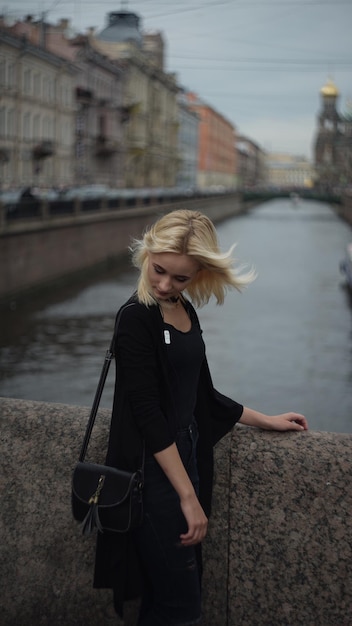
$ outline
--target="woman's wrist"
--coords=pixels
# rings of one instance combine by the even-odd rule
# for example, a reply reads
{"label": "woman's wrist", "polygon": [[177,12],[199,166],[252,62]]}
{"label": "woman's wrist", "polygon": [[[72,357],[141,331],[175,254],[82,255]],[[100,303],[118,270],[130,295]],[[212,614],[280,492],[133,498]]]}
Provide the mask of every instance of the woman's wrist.
{"label": "woman's wrist", "polygon": [[186,502],[192,501],[193,499],[197,498],[196,494],[194,489],[184,489],[186,490],[181,489],[181,493],[178,494],[180,498],[181,501]]}
{"label": "woman's wrist", "polygon": [[249,407],[244,407],[242,415],[239,421],[242,424],[264,429],[268,430],[272,429],[272,419],[267,415],[254,410],[247,408]]}
{"label": "woman's wrist", "polygon": [[179,497],[184,502],[191,500],[196,496],[194,488],[182,462],[175,443],[171,444],[173,445],[153,455],[170,481]]}

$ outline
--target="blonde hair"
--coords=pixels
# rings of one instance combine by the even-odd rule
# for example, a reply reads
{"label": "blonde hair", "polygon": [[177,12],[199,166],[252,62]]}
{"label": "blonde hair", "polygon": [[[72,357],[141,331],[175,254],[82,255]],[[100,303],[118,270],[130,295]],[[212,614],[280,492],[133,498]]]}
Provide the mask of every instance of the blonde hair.
{"label": "blonde hair", "polygon": [[146,232],[141,240],[135,239],[130,248],[132,255],[132,262],[140,271],[137,292],[138,300],[148,306],[157,302],[151,293],[148,274],[149,253],[172,253],[189,255],[199,263],[200,269],[186,289],[191,300],[197,306],[201,306],[207,303],[212,296],[216,296],[217,304],[222,304],[228,288],[234,288],[240,291],[248,284],[253,281],[256,275],[253,269],[241,275],[241,268],[234,269],[235,260],[232,256],[235,244],[226,253],[222,253],[219,248],[216,230],[211,220],[205,215],[200,212],[183,209],[171,212],[163,216]]}

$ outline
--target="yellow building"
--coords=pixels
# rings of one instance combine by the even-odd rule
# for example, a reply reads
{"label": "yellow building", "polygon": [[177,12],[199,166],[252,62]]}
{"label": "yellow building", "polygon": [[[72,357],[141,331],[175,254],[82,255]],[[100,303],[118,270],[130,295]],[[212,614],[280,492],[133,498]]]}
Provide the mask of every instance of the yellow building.
{"label": "yellow building", "polygon": [[309,188],[313,186],[314,174],[314,169],[311,163],[305,157],[282,153],[268,153],[266,156],[266,167],[267,185],[280,188]]}

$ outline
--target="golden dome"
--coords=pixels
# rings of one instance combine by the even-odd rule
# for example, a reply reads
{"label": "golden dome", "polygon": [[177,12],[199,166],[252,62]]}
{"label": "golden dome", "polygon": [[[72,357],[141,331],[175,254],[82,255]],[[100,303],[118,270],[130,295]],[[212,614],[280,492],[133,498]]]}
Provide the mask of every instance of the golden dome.
{"label": "golden dome", "polygon": [[323,96],[332,96],[337,97],[339,94],[339,92],[333,81],[330,79],[328,79],[327,84],[322,87],[320,91]]}

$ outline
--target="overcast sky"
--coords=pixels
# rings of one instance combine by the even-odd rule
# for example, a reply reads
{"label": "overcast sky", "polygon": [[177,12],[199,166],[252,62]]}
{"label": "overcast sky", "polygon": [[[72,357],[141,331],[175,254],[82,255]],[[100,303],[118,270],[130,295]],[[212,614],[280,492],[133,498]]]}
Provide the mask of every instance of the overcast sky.
{"label": "overcast sky", "polygon": [[131,0],[127,2],[103,0],[8,0],[1,6],[1,12],[11,17],[22,18],[29,13],[36,17],[45,11],[46,21],[55,23],[62,18],[69,18],[74,30],[82,32],[93,25],[98,32],[105,27],[108,13],[124,8],[139,14],[143,31],[162,31],[166,46],[166,71],[176,72],[179,84],[194,92],[235,125],[238,132],[248,136],[269,151],[288,152],[312,158],[312,148],[317,128],[316,117],[321,105],[320,89],[330,76],[340,91],[338,109],[343,113],[352,108],[352,0],[169,0]]}

